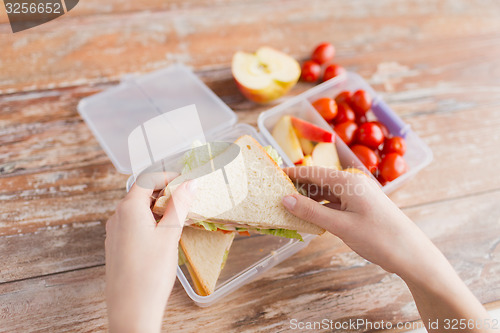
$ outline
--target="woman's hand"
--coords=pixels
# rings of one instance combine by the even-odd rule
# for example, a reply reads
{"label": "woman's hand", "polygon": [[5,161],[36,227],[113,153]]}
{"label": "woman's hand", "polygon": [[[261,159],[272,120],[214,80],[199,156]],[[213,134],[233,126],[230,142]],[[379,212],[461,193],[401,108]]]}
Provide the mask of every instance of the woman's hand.
{"label": "woman's hand", "polygon": [[[291,197],[285,197],[283,203],[292,213],[323,228],[342,239],[350,248],[366,259],[380,266],[386,270],[400,275],[404,275],[412,272],[415,265],[416,255],[430,256],[441,256],[439,252],[421,230],[384,194],[376,183],[367,176],[362,174],[355,174],[319,167],[297,167],[285,169],[291,179],[306,187],[310,196],[314,199],[299,195]],[[315,201],[328,200],[330,204],[322,205]]]}
{"label": "woman's hand", "polygon": [[[456,319],[476,323],[476,327],[470,327],[460,332],[491,332],[491,319],[481,304],[458,276],[444,256],[415,224],[399,210],[397,206],[386,196],[374,181],[362,174],[355,174],[318,167],[299,167],[285,169],[291,179],[306,186],[309,194],[313,199],[300,195],[284,197],[283,203],[288,210],[295,215],[320,226],[339,237],[353,250],[366,259],[403,278],[412,293],[423,321],[426,326],[431,322],[439,322],[438,327],[427,327],[429,332],[455,332],[444,325],[446,321]],[[320,205],[318,200],[329,200],[330,204]]]}
{"label": "woman's hand", "polygon": [[163,188],[176,174],[153,174],[139,179],[126,196],[119,204],[115,213],[106,223],[106,297],[110,329],[111,332],[159,332],[166,303],[175,279],[178,256],[178,243],[190,204],[194,197],[195,183],[191,181],[180,185],[175,191],[161,220],[157,223],[150,209],[153,191]]}

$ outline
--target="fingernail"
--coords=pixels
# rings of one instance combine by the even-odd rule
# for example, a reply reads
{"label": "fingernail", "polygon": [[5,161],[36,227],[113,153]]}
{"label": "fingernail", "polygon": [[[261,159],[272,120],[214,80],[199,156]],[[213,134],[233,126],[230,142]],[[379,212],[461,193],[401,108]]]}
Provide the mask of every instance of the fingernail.
{"label": "fingernail", "polygon": [[295,197],[291,196],[285,196],[283,199],[283,203],[285,207],[291,210],[293,210],[297,202],[297,199]]}
{"label": "fingernail", "polygon": [[193,179],[189,181],[187,185],[187,190],[192,194],[194,194],[196,192],[197,186],[197,180],[195,179]]}

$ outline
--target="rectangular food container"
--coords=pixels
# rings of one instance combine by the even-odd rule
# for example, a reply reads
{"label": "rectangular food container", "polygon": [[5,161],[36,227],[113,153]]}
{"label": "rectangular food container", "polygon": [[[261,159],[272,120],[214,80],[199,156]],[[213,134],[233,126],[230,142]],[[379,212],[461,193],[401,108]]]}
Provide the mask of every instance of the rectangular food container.
{"label": "rectangular food container", "polygon": [[[176,65],[142,76],[127,78],[118,85],[105,91],[81,100],[78,106],[78,111],[87,124],[118,171],[124,174],[133,174],[129,156],[129,146],[138,142],[130,142],[130,133],[157,116],[191,104],[196,106],[202,127],[207,141],[222,141],[233,142],[239,137],[246,134],[251,135],[263,146],[272,145],[283,158],[284,166],[294,166],[269,133],[281,114],[293,114],[331,131],[331,127],[327,124],[310,104],[315,98],[334,94],[345,89],[366,89],[375,98],[380,114],[386,114],[391,123],[387,125],[391,132],[407,135],[408,151],[405,157],[411,169],[404,177],[414,174],[424,166],[422,159],[428,164],[432,155],[430,151],[412,131],[381,101],[364,81],[354,74],[331,80],[287,101],[268,111],[262,113],[259,118],[260,133],[247,124],[238,124],[236,114],[224,103],[195,75],[187,68],[181,65]],[[177,268],[177,276],[190,298],[199,306],[206,307],[216,302],[307,246],[315,235],[303,235],[304,242],[267,235],[254,234],[250,236],[236,236],[214,292],[206,297],[196,294],[189,274],[184,265]],[[343,168],[354,167],[367,171],[362,164],[347,146],[340,139],[335,142]],[[182,156],[182,152],[190,147],[192,139],[175,145],[159,156],[150,157],[152,161],[166,158],[177,159]],[[395,188],[403,182],[398,179],[383,188],[387,191],[388,186]],[[127,191],[132,184],[133,176],[127,183]]]}
{"label": "rectangular food container", "polygon": [[[366,90],[373,99],[372,110],[377,119],[386,126],[392,135],[404,137],[407,145],[407,150],[404,156],[409,168],[408,172],[382,187],[385,193],[389,193],[400,187],[426,166],[430,164],[433,158],[432,151],[418,136],[382,99],[371,87],[368,83],[355,73],[347,72],[310,89],[267,111],[261,113],[258,120],[258,126],[263,136],[274,146],[279,146],[272,136],[271,131],[279,119],[284,115],[293,115],[305,119],[326,130],[332,131],[332,127],[328,124],[312,106],[312,102],[323,97],[335,98],[340,92],[347,91],[353,92],[360,89]],[[356,166],[369,173],[359,160],[337,135],[336,144],[342,166]],[[288,164],[292,163],[288,157],[284,158]],[[352,154],[346,154],[347,149]]]}

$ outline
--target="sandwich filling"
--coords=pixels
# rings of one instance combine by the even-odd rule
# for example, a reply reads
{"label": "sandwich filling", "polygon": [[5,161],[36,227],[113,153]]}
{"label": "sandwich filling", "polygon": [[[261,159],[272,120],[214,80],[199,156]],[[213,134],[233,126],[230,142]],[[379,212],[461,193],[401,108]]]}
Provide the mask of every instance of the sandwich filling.
{"label": "sandwich filling", "polygon": [[[286,238],[303,240],[302,236],[295,230],[266,228],[260,228],[243,224],[230,223],[226,221],[220,221],[214,222],[210,221],[194,221],[192,220],[187,222],[192,224],[191,226],[203,228],[209,231],[236,232],[241,234],[250,232],[254,232]],[[193,150],[186,153],[183,158],[184,167],[181,174],[188,172],[210,161],[198,156]],[[271,146],[262,147],[266,152],[280,167],[283,163],[282,159],[277,151]],[[202,143],[193,143],[194,148]]]}

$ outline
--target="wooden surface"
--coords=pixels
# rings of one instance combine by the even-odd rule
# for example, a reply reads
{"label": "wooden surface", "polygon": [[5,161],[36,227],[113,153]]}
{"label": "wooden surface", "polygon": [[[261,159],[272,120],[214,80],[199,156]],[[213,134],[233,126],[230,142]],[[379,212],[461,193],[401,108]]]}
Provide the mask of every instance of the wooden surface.
{"label": "wooden surface", "polygon": [[[233,85],[228,65],[235,50],[253,50],[262,45],[271,45],[304,60],[314,45],[326,39],[336,44],[338,62],[365,77],[434,151],[434,162],[390,197],[433,239],[482,303],[500,301],[500,153],[500,1],[458,0],[308,1],[302,0],[280,1],[206,0],[188,1],[109,1],[85,0],[68,15],[29,31],[12,34],[3,9],[0,5],[0,231],[0,332],[90,332],[106,330],[104,287],[104,224],[125,192],[126,176],[117,173],[75,109],[79,99],[112,86],[125,73],[144,73],[181,60],[192,68],[238,114],[240,121],[255,125],[258,114],[269,107],[246,102]],[[288,331],[291,318],[301,321],[328,319],[339,321],[355,318],[396,322],[417,320],[419,315],[403,281],[358,257],[332,235],[315,239],[310,246],[210,308],[197,308],[177,282],[164,318],[164,330],[193,332],[202,327],[207,331]],[[311,85],[299,84],[291,94],[307,90]]]}

